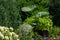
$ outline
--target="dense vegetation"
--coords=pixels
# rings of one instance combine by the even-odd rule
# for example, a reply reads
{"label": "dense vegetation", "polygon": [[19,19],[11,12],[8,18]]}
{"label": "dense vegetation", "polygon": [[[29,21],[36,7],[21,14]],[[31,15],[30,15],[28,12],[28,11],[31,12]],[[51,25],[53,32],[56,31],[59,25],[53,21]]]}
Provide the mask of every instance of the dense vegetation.
{"label": "dense vegetation", "polygon": [[[38,40],[43,40],[43,37],[60,37],[60,1],[58,0],[0,0],[0,27],[1,25],[0,30],[0,39],[3,40],[33,40],[31,39]],[[9,36],[10,34],[11,33],[13,32],[15,34],[11,34],[15,36]],[[20,35],[19,36],[19,37],[16,36]],[[14,28],[9,28],[12,27]]]}
{"label": "dense vegetation", "polygon": [[16,0],[12,1],[14,0],[0,0],[0,25],[3,26],[9,26],[7,27],[13,26],[14,28],[20,25],[21,21],[21,17],[20,17],[18,4]]}

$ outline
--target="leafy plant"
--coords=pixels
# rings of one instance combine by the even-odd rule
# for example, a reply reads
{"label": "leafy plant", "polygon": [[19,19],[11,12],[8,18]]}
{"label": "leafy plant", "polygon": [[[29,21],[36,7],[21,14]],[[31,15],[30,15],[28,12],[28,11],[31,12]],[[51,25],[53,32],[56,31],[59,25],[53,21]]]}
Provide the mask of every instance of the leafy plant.
{"label": "leafy plant", "polygon": [[33,16],[28,18],[23,22],[26,23],[27,23],[31,25],[35,25],[37,31],[38,30],[43,30],[41,31],[46,30],[48,31],[52,29],[53,23],[51,19],[49,17],[49,13],[47,12],[38,12],[40,13],[36,14],[36,16]]}
{"label": "leafy plant", "polygon": [[19,27],[19,29],[20,39],[23,40],[31,40],[32,38],[32,33],[31,35],[33,27],[30,25],[26,23],[25,23],[23,24]]}
{"label": "leafy plant", "polygon": [[31,25],[33,24],[35,20],[35,16],[31,16],[33,17],[30,17],[26,19],[25,20],[23,23],[27,23]]}
{"label": "leafy plant", "polygon": [[31,15],[36,15],[38,12],[43,11],[48,11],[49,0],[32,0],[34,1],[30,0],[18,0],[19,6],[20,6],[20,10],[22,21],[23,21],[27,18],[33,16]]}
{"label": "leafy plant", "polygon": [[45,30],[50,31],[52,28],[53,24],[51,19],[47,18],[40,18],[38,19],[36,25],[37,23],[36,28],[36,30],[43,30],[41,31]]}
{"label": "leafy plant", "polygon": [[34,40],[44,40],[42,36],[40,36],[36,31],[34,35]]}
{"label": "leafy plant", "polygon": [[56,26],[55,25],[49,33],[49,37],[60,37],[60,27]]}

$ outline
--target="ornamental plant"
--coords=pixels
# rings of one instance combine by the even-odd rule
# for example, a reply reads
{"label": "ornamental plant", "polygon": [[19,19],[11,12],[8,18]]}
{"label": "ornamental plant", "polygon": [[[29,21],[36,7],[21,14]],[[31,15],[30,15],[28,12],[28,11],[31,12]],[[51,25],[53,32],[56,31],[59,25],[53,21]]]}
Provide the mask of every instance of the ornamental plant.
{"label": "ornamental plant", "polygon": [[33,27],[30,25],[26,23],[25,23],[23,24],[19,27],[19,28],[20,40],[32,40],[32,31]]}
{"label": "ornamental plant", "polygon": [[0,26],[0,40],[19,40],[19,36],[14,32],[13,33],[13,28],[11,27],[9,28],[4,26]]}
{"label": "ornamental plant", "polygon": [[30,16],[35,15],[39,12],[42,11],[48,11],[49,6],[48,8],[49,5],[49,0],[18,0],[18,1],[20,8],[21,17],[23,21],[28,17],[32,17]]}
{"label": "ornamental plant", "polygon": [[41,31],[45,30],[49,31],[52,30],[53,23],[51,19],[43,17],[44,18],[38,18],[37,22],[36,23],[36,30],[43,30]]}
{"label": "ornamental plant", "polygon": [[36,30],[43,30],[41,31],[45,30],[50,31],[52,29],[53,23],[51,19],[50,20],[49,12],[45,12],[41,11],[43,12],[37,12],[39,13],[34,16],[32,16],[26,19],[24,22],[29,24],[33,26],[34,25],[36,26],[34,26]]}

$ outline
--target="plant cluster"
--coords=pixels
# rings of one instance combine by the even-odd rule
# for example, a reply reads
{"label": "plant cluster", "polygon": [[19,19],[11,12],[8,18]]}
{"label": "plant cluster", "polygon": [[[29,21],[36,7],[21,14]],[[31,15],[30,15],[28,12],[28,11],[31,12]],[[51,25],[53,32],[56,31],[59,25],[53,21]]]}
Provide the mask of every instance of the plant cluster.
{"label": "plant cluster", "polygon": [[0,40],[19,40],[19,36],[14,32],[13,33],[13,28],[12,27],[8,28],[9,27],[0,26]]}

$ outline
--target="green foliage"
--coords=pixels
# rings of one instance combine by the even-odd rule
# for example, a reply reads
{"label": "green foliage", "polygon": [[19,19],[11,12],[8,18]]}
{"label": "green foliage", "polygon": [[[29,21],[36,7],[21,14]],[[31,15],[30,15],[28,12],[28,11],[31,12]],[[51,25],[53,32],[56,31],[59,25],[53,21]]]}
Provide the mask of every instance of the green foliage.
{"label": "green foliage", "polygon": [[54,26],[50,32],[49,33],[49,37],[60,37],[60,27]]}
{"label": "green foliage", "polygon": [[51,19],[47,18],[40,18],[38,19],[36,25],[37,23],[36,28],[36,30],[43,30],[41,31],[45,30],[50,31],[52,28],[53,24]]}
{"label": "green foliage", "polygon": [[4,26],[0,26],[0,40],[19,40],[19,36],[14,32],[13,33],[13,28],[11,27],[9,28]]}
{"label": "green foliage", "polygon": [[54,25],[60,26],[60,0],[50,0],[50,4],[49,8],[50,14],[54,17],[52,18]]}
{"label": "green foliage", "polygon": [[31,5],[33,6],[22,7],[22,11],[25,12],[27,12],[32,10],[37,7],[35,5]]}
{"label": "green foliage", "polygon": [[[24,23],[27,23],[33,26],[34,24],[35,26],[35,30],[43,30],[41,31],[45,30],[50,31],[52,29],[53,23],[51,19],[50,20],[48,12],[41,12],[39,13],[35,16],[30,17],[25,20]],[[37,18],[37,16],[38,16],[38,17]]]}
{"label": "green foliage", "polygon": [[37,33],[35,32],[34,36],[34,40],[44,40],[44,38]]}
{"label": "green foliage", "polygon": [[32,31],[33,27],[30,25],[26,23],[22,24],[19,28],[19,30],[20,40],[31,40],[32,38]]}
{"label": "green foliage", "polygon": [[0,25],[7,26],[9,27],[12,26],[15,28],[20,25],[21,21],[21,18],[19,12],[19,8],[18,4],[16,0],[0,0]]}
{"label": "green foliage", "polygon": [[35,16],[31,16],[33,17],[30,17],[26,19],[25,20],[23,23],[27,23],[31,25],[33,24],[35,20]]}
{"label": "green foliage", "polygon": [[[18,2],[20,6],[20,11],[22,18],[22,20],[24,20],[28,17],[32,17],[30,16],[35,15],[39,12],[42,11],[48,11],[49,0],[18,0]],[[30,9],[32,8],[29,8],[33,5],[34,5],[37,7],[33,10]],[[26,8],[25,11],[26,11],[26,10],[29,12],[24,12],[22,10],[22,6],[24,8],[25,7]],[[31,7],[34,8],[34,7],[35,6]],[[29,11],[28,10],[30,10],[32,11]]]}
{"label": "green foliage", "polygon": [[41,11],[43,12],[38,12],[38,14],[36,14],[36,16],[37,18],[42,17],[49,18],[49,12],[45,12]]}

